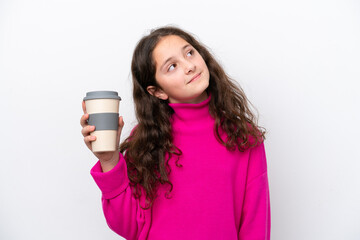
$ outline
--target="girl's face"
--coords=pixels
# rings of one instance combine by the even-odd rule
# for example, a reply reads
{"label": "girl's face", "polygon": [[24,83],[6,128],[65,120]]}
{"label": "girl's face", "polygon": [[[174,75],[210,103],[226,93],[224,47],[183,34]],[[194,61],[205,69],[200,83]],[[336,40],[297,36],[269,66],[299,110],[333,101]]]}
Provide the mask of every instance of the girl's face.
{"label": "girl's face", "polygon": [[205,62],[199,53],[190,44],[180,37],[175,35],[169,35],[161,39],[156,46],[153,52],[153,56],[156,67],[155,77],[160,89],[150,85],[147,89],[149,93],[163,100],[169,99],[169,103],[198,103],[205,100],[207,96],[206,90],[209,85],[209,71]]}

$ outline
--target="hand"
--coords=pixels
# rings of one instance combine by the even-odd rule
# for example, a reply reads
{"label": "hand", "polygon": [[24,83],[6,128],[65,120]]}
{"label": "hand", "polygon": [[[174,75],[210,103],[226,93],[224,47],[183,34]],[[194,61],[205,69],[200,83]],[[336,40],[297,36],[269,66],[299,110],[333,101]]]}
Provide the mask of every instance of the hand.
{"label": "hand", "polygon": [[[93,152],[95,156],[99,159],[104,172],[111,170],[118,162],[119,160],[119,151],[118,149],[112,152]],[[82,128],[81,132],[84,137],[84,141],[87,147],[92,151],[91,142],[96,140],[96,136],[92,136],[89,134],[95,130],[95,126],[88,125],[87,121],[89,117],[89,113],[88,115],[86,111],[86,106],[84,101],[82,101],[82,106],[84,114],[80,119],[80,123],[83,128]],[[117,138],[116,142],[118,147],[120,140],[121,132],[124,125],[123,117],[121,115],[119,118],[117,137]]]}

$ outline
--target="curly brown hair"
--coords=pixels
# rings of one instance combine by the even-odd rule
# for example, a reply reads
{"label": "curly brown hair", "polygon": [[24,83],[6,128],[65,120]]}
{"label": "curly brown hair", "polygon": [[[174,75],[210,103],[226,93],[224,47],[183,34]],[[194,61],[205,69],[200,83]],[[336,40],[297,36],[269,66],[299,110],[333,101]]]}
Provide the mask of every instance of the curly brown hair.
{"label": "curly brown hair", "polygon": [[[209,86],[206,91],[211,97],[209,104],[209,112],[215,120],[214,133],[218,141],[229,150],[233,151],[237,149],[243,151],[258,144],[265,139],[265,130],[258,126],[256,118],[250,108],[250,103],[241,87],[226,74],[223,69],[211,54],[208,49],[188,33],[176,27],[162,27],[151,31],[149,35],[143,37],[138,43],[134,51],[131,66],[133,82],[133,96],[138,124],[130,135],[120,146],[120,152],[124,154],[127,165],[128,176],[132,187],[134,196],[139,199],[144,191],[146,198],[146,206],[141,208],[148,209],[153,204],[159,184],[170,184],[170,189],[168,193],[172,191],[173,186],[168,177],[171,170],[168,163],[173,155],[177,156],[176,166],[181,167],[178,163],[181,150],[174,146],[170,119],[174,111],[168,104],[168,100],[162,100],[150,94],[147,90],[148,85],[160,88],[155,78],[156,66],[152,54],[158,42],[165,36],[174,35],[181,37],[198,51],[206,63],[210,73]],[[220,135],[220,128],[227,134],[227,139],[222,139]]]}

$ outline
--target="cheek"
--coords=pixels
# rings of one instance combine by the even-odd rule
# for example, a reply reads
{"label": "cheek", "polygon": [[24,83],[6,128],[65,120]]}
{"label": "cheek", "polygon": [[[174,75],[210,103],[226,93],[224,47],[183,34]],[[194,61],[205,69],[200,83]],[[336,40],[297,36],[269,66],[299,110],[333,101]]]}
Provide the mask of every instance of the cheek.
{"label": "cheek", "polygon": [[205,70],[208,76],[209,74],[209,70],[205,62],[203,60],[203,65],[202,65],[204,72]]}
{"label": "cheek", "polygon": [[204,60],[202,59],[204,58],[200,58],[199,60],[199,64],[203,67],[201,68],[205,68],[203,69],[207,68],[207,66]]}

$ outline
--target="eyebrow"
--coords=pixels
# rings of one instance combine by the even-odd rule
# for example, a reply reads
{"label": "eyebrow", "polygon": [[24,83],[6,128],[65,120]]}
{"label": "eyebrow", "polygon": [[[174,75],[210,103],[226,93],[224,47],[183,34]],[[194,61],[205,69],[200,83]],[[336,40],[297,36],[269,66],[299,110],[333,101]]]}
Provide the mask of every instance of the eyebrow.
{"label": "eyebrow", "polygon": [[[162,65],[160,68],[161,71],[167,63],[173,59],[173,57],[169,57]],[[188,47],[192,45],[189,44],[186,44],[186,45],[182,47],[182,51]]]}

